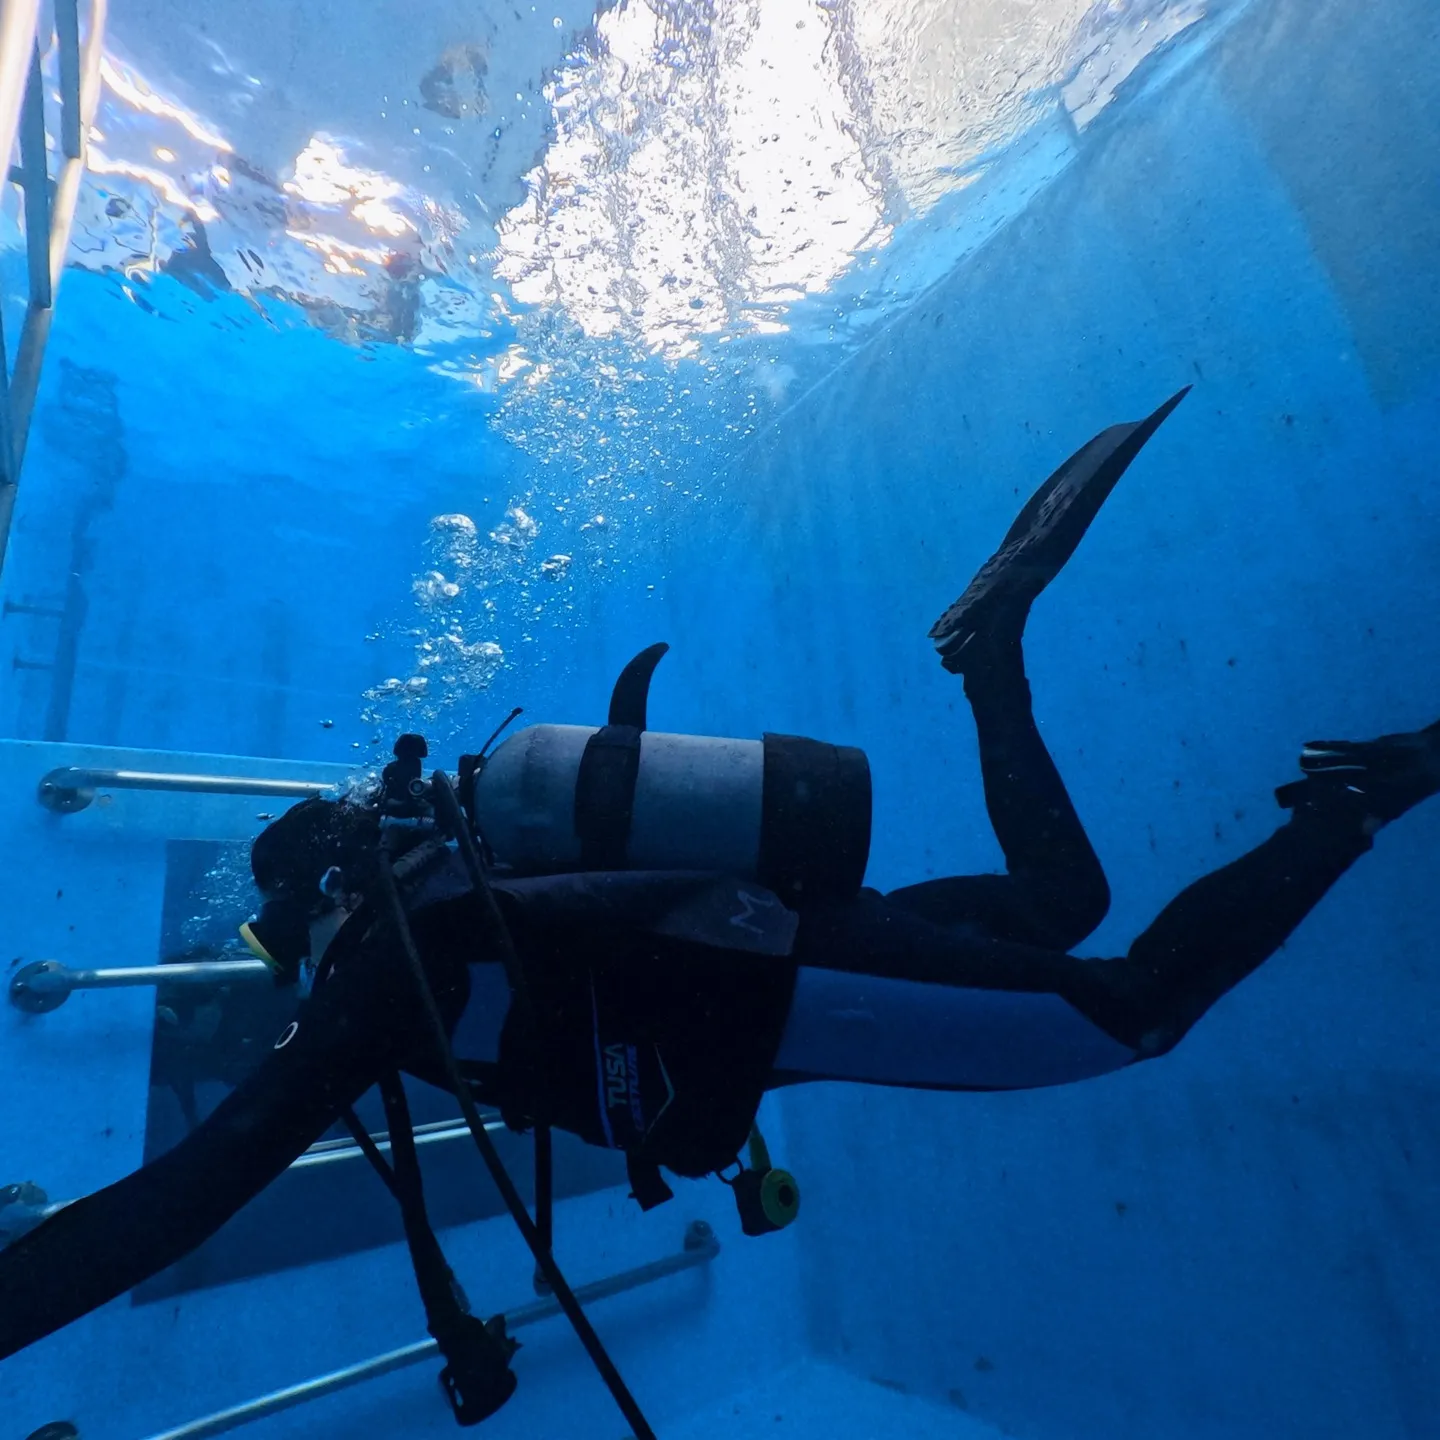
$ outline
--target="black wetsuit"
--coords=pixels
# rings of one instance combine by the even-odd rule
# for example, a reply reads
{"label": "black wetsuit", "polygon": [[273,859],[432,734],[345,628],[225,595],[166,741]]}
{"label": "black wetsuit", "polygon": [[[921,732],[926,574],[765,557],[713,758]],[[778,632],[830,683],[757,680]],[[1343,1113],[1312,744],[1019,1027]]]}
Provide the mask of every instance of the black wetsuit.
{"label": "black wetsuit", "polygon": [[[1096,928],[1109,904],[1107,881],[1034,724],[1019,649],[965,684],[976,718],[987,805],[1009,873],[945,879],[802,910],[788,956],[718,948],[657,930],[547,918],[543,892],[500,894],[523,958],[556,976],[544,1002],[554,1029],[537,1040],[507,1025],[498,1057],[543,1088],[551,1119],[597,1143],[633,1148],[652,1130],[665,1138],[648,1153],[681,1173],[703,1173],[736,1153],[765,1088],[834,1077],[956,1089],[1012,1088],[1064,1082],[1165,1052],[1216,1000],[1274,952],[1370,841],[1357,823],[1300,812],[1251,853],[1191,886],[1167,907],[1121,959],[1080,960],[1066,953]],[[389,1069],[436,1077],[417,999],[390,945],[352,942],[261,1065],[174,1149],[109,1187],[70,1205],[0,1254],[0,1357],[9,1355],[139,1283],[196,1247],[285,1169]],[[477,963],[473,898],[458,893],[415,908],[411,921],[443,1014],[460,1042]],[[861,1054],[841,1054],[834,1066],[794,1063],[824,1052],[855,1025],[874,1042],[894,1009],[898,987],[921,986],[933,1016],[956,1016],[953,1043],[927,1060],[917,1046],[914,1074]],[[510,1114],[526,1119],[527,1095],[497,1082],[503,1067],[463,1054]],[[606,1111],[607,1057],[614,1051],[614,1106]]]}

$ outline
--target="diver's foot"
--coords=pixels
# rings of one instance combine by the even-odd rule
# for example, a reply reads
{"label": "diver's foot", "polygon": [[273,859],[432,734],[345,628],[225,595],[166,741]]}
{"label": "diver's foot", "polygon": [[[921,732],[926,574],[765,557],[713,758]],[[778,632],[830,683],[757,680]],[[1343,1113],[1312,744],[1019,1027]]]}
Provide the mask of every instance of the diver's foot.
{"label": "diver's foot", "polygon": [[1142,421],[1112,426],[1093,439],[1050,476],[1020,512],[998,551],[985,563],[960,598],[942,616],[929,631],[947,671],[963,674],[995,646],[1019,642],[1031,605],[1069,559],[1116,483],[1138,452],[1189,391],[1188,385]]}
{"label": "diver's foot", "polygon": [[1299,812],[1348,815],[1358,818],[1370,834],[1440,791],[1440,720],[1421,731],[1383,736],[1371,741],[1311,741],[1304,746],[1299,760],[1306,777],[1275,790],[1281,807]]}

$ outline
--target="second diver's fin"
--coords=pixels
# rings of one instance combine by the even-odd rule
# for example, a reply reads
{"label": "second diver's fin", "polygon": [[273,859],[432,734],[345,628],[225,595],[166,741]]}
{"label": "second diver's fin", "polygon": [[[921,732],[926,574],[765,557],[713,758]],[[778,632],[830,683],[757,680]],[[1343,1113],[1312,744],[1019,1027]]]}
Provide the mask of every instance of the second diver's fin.
{"label": "second diver's fin", "polygon": [[666,642],[660,642],[640,652],[626,665],[617,680],[612,693],[607,722],[612,726],[627,726],[642,731],[646,729],[649,686],[655,669],[670,647]]}
{"label": "second diver's fin", "polygon": [[1137,454],[1191,388],[1187,385],[1143,420],[1115,425],[1097,435],[1056,470],[1026,503],[995,554],[981,568],[960,598],[942,615],[929,632],[947,670],[963,674],[969,657],[965,653],[976,639],[1000,628],[1017,640],[1032,603],[1067,562],[1111,491]]}

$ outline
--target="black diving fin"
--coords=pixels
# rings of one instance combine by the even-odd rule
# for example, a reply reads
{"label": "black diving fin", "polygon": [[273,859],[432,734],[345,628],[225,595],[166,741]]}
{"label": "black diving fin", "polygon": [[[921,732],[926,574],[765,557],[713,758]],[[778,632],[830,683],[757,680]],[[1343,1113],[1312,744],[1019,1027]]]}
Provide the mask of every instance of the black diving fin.
{"label": "black diving fin", "polygon": [[1276,798],[1283,809],[1346,809],[1371,820],[1377,828],[1396,819],[1418,803],[1440,792],[1440,720],[1418,732],[1385,735],[1371,741],[1324,740],[1307,742],[1299,760],[1306,777],[1276,789]]}
{"label": "black diving fin", "polygon": [[1024,506],[996,553],[984,564],[960,598],[941,617],[929,632],[947,670],[963,674],[973,641],[998,630],[1018,640],[1031,604],[1067,562],[1119,479],[1149,439],[1190,390],[1187,385],[1142,421],[1114,425],[1100,433],[1051,475]]}
{"label": "black diving fin", "polygon": [[608,721],[609,726],[627,726],[643,732],[647,727],[647,713],[649,688],[655,669],[670,647],[666,642],[659,642],[640,652],[627,664],[616,681],[609,706]]}

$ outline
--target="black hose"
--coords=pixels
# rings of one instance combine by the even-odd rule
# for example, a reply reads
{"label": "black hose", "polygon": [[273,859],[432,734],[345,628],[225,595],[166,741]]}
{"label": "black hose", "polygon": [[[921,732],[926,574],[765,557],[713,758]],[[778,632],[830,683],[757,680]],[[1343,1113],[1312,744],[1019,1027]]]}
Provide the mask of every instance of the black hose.
{"label": "black hose", "polygon": [[469,826],[448,775],[444,770],[436,770],[431,779],[432,801],[441,827],[454,836],[469,879],[481,903],[489,933],[485,938],[490,949],[499,954],[514,1001],[518,1004],[522,1019],[529,1023],[536,1013],[527,980],[507,924],[496,900]]}
{"label": "black hose", "polygon": [[[387,863],[377,866],[380,888],[420,999],[448,1083],[454,1092],[469,1131],[509,1211],[558,1302],[638,1440],[656,1440],[655,1434],[608,1354],[537,1229],[488,1134],[457,1063],[444,1022],[410,930],[396,882]],[[481,870],[481,894],[488,896],[504,938],[502,953],[508,952],[518,974],[518,956]],[[447,776],[435,789],[459,810]],[[467,833],[461,841],[462,857],[466,852]]]}
{"label": "black hose", "polygon": [[551,1129],[545,1125],[539,1125],[535,1131],[537,1231],[547,1251],[553,1251],[553,1159]]}
{"label": "black hose", "polygon": [[343,1122],[362,1152],[386,1187],[396,1199],[400,1199],[394,1174],[381,1153],[373,1138],[361,1122],[352,1107],[342,1107],[339,1113]]}

